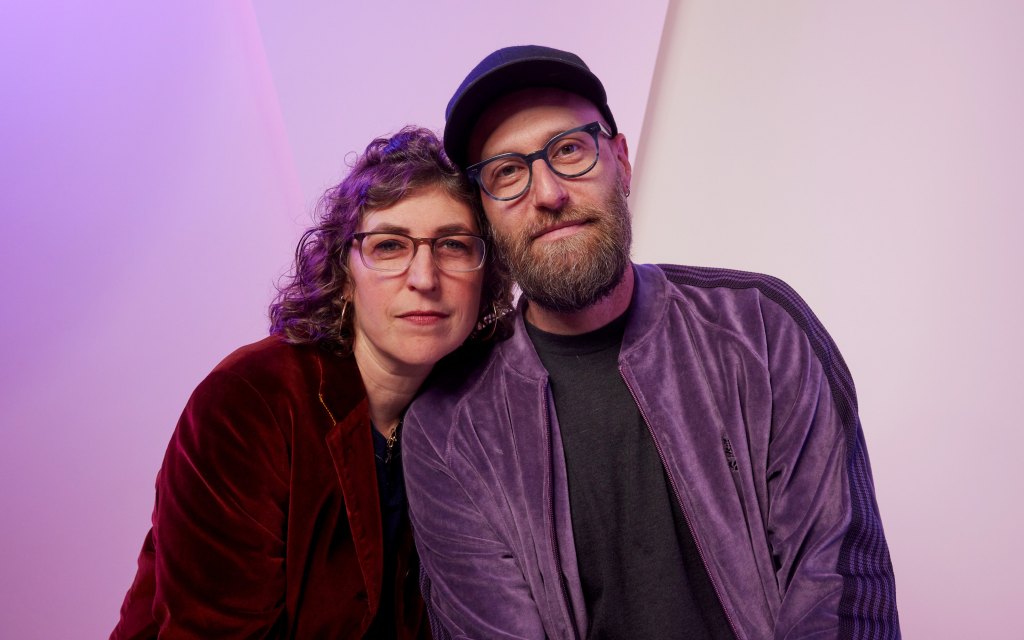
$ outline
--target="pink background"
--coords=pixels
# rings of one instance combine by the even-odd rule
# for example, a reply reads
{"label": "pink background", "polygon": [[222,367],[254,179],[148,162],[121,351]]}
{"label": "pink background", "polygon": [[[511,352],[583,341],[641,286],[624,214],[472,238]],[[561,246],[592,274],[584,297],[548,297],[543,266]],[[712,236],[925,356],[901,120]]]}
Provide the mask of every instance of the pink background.
{"label": "pink background", "polygon": [[0,272],[3,276],[0,369],[0,636],[6,638],[104,638],[114,624],[152,508],[154,477],[177,416],[194,385],[231,349],[266,334],[266,305],[318,194],[344,172],[346,155],[411,121],[439,129],[449,94],[473,64],[496,46],[530,41],[575,50],[602,76],[634,157],[635,259],[727,266],[773,273],[796,286],[831,330],[858,381],[862,417],[896,574],[906,638],[1023,638],[1016,609],[1024,593],[1020,586],[1024,431],[1015,404],[1022,390],[1024,258],[1016,246],[1024,233],[1024,80],[1024,7],[1018,0],[866,2],[832,6],[786,0],[774,3],[651,0],[585,5],[531,0],[509,5],[403,1],[358,8],[320,0],[289,11],[272,2],[46,2],[0,4]]}

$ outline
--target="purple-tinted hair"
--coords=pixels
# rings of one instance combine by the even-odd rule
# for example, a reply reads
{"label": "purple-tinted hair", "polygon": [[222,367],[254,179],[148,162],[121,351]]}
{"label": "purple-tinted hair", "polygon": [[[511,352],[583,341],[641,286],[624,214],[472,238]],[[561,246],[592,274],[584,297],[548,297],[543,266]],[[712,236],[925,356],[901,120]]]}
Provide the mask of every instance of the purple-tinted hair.
{"label": "purple-tinted hair", "polygon": [[[318,204],[316,225],[304,233],[297,246],[293,268],[278,287],[278,293],[270,308],[270,333],[280,335],[293,344],[315,343],[332,351],[346,353],[351,350],[353,308],[349,307],[343,316],[343,294],[350,277],[346,265],[353,237],[362,219],[370,212],[388,207],[424,188],[437,187],[453,198],[472,207],[482,234],[490,240],[490,230],[479,202],[479,197],[465,176],[448,160],[436,135],[428,129],[407,126],[391,137],[374,139],[340,183],[326,191]],[[511,308],[511,280],[488,249],[478,325],[471,338],[507,335],[510,322],[506,312]]]}

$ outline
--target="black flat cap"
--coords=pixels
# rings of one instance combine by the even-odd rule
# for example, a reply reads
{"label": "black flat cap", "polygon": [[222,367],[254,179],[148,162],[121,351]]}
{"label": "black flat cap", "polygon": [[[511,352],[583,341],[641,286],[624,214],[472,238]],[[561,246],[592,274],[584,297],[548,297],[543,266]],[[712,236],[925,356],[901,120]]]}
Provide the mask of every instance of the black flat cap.
{"label": "black flat cap", "polygon": [[617,127],[607,103],[606,92],[601,82],[576,54],[538,45],[519,45],[500,49],[487,56],[469,73],[448,103],[443,140],[446,155],[463,170],[468,164],[468,143],[471,132],[482,112],[497,99],[514,91],[536,87],[553,87],[580,95],[593,103],[607,122],[612,135],[617,134]]}

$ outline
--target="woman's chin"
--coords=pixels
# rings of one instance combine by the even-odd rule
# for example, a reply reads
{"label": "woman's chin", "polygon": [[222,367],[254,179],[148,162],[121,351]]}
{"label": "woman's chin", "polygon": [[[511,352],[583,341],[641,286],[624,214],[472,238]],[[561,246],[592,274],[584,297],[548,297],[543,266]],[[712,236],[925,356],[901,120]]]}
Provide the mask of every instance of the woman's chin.
{"label": "woman's chin", "polygon": [[442,338],[435,336],[406,336],[388,353],[395,366],[396,370],[411,375],[425,375],[437,362],[457,349],[465,341],[465,337],[459,338],[449,335]]}

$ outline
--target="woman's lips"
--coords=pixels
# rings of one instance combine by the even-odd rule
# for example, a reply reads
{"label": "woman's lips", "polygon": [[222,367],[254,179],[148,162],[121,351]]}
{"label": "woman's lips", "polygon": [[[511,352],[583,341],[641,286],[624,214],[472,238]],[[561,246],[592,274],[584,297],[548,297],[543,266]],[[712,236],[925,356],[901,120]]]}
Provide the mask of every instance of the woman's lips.
{"label": "woman's lips", "polygon": [[448,314],[438,311],[420,310],[416,310],[401,314],[397,317],[401,319],[417,325],[430,325],[438,323],[448,317]]}

